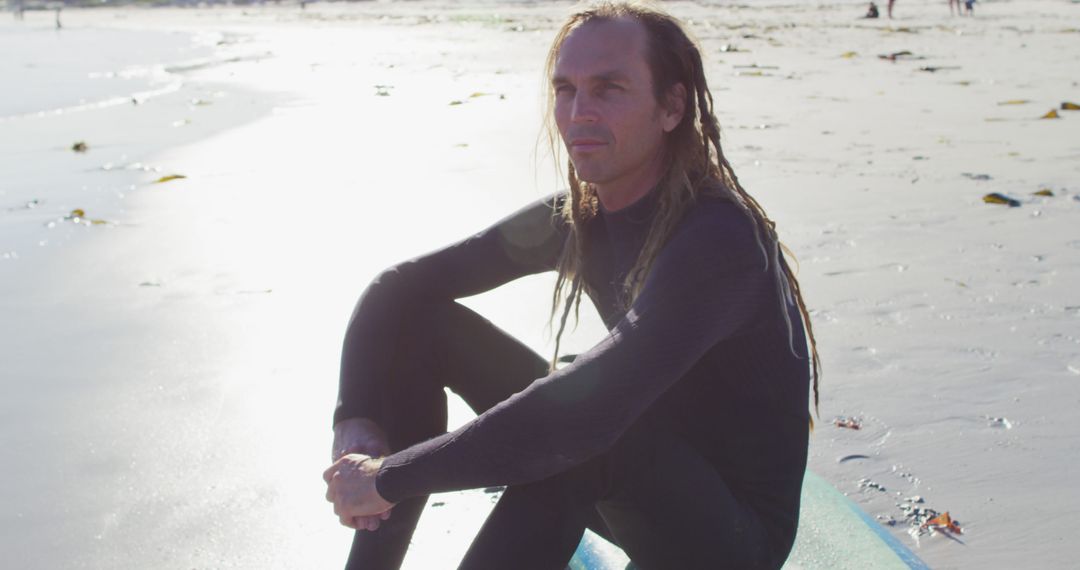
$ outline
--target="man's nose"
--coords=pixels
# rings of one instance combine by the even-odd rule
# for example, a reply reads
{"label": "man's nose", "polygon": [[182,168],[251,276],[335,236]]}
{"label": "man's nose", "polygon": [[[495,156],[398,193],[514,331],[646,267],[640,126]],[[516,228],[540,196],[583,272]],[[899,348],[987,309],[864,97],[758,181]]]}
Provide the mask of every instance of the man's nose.
{"label": "man's nose", "polygon": [[579,90],[575,95],[571,111],[571,119],[573,123],[591,123],[596,122],[599,118],[598,110],[593,99],[583,90]]}

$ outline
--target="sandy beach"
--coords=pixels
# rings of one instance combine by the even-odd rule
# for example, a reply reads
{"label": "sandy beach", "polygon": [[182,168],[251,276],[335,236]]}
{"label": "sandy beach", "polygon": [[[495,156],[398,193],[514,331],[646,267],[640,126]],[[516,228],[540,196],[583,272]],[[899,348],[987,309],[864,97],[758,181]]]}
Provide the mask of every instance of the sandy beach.
{"label": "sandy beach", "polygon": [[[562,184],[542,143],[542,64],[554,31],[573,4],[425,1],[198,8],[64,9],[59,31],[50,12],[0,13],[0,173],[0,449],[4,449],[0,550],[10,568],[336,568],[343,564],[351,537],[323,499],[341,337],[356,298],[381,268],[470,234]],[[1074,483],[1080,445],[1080,113],[1061,105],[1080,102],[1080,3],[1058,0],[977,2],[974,18],[951,17],[946,1],[897,2],[893,19],[863,20],[864,2],[803,3],[750,0],[744,3],[664,3],[702,42],[727,152],[742,182],[769,212],[796,258],[824,364],[819,423],[811,440],[809,468],[851,497],[934,568],[1066,568],[1076,565],[1071,523],[1080,513],[1080,493]],[[542,353],[551,352],[547,323],[553,275],[524,279],[465,302]],[[476,491],[431,498],[468,506],[470,521],[449,520],[438,507],[428,508],[415,541],[432,549],[448,525],[478,526],[491,498]],[[923,533],[910,516],[914,507],[951,513],[964,534]],[[604,332],[591,309],[568,342],[571,353],[589,348]],[[406,568],[451,568],[468,544],[444,544],[438,561],[411,556]],[[468,420],[462,404],[454,403],[453,423]],[[1016,206],[983,201],[996,192]]]}

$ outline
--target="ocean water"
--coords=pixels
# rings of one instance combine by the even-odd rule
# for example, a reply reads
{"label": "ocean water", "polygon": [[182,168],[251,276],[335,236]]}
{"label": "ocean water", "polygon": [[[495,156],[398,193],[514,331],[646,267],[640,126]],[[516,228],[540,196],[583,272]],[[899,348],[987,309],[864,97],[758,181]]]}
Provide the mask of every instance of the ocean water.
{"label": "ocean water", "polygon": [[[5,173],[0,185],[0,273],[15,271],[36,259],[45,259],[53,249],[75,243],[90,227],[75,222],[72,212],[83,210],[87,220],[101,220],[104,227],[115,228],[126,213],[126,196],[162,175],[152,157],[169,147],[186,144],[264,113],[265,102],[226,92],[195,79],[201,71],[229,61],[243,61],[228,44],[235,38],[220,32],[140,29],[123,20],[111,29],[112,19],[125,20],[136,12],[87,16],[71,14],[63,29],[55,29],[52,13],[28,13],[24,21],[0,17],[0,171]],[[84,151],[72,152],[80,141]]]}
{"label": "ocean water", "polygon": [[206,35],[142,30],[127,30],[68,27],[59,30],[52,26],[51,14],[33,13],[23,21],[9,20],[0,23],[0,101],[0,119],[43,113],[55,113],[131,102],[133,98],[140,101],[179,88],[180,80],[172,70],[210,56],[214,45],[219,39],[212,34]]}

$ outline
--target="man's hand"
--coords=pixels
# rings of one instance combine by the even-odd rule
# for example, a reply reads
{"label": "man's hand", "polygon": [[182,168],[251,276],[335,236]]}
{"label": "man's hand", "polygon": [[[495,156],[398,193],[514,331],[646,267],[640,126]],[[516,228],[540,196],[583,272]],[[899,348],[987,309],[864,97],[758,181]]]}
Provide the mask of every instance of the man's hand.
{"label": "man's hand", "polygon": [[[360,454],[372,457],[381,457],[391,452],[387,438],[381,428],[372,420],[365,418],[353,418],[340,421],[334,427],[334,437],[331,457],[334,462],[349,454]],[[379,528],[380,522],[390,517],[390,511],[388,510],[377,516],[358,516],[351,520],[342,519],[342,525],[358,530],[375,530]]]}
{"label": "man's hand", "polygon": [[375,479],[383,460],[360,454],[348,454],[338,460],[324,472],[323,477],[328,486],[326,499],[334,504],[334,510],[343,525],[358,530],[376,530],[382,520],[388,519],[393,505],[378,494],[375,484]]}

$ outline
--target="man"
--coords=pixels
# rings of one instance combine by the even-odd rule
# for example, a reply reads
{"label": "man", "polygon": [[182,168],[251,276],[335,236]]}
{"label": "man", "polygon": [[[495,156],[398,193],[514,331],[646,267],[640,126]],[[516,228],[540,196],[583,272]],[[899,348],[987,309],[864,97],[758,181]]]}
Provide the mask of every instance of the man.
{"label": "man", "polygon": [[[341,523],[357,530],[348,567],[396,568],[429,493],[506,484],[506,490],[461,563],[463,568],[564,568],[587,527],[618,544],[640,568],[780,568],[794,541],[810,420],[807,399],[812,374],[816,405],[816,350],[798,285],[784,261],[772,223],[739,183],[723,152],[698,49],[673,18],[655,11],[622,4],[607,4],[573,15],[556,36],[548,61],[553,121],[567,150],[570,191],[529,206],[476,236],[382,272],[360,299],[346,334],[335,428],[334,463],[323,475]],[[592,299],[611,334],[563,369],[551,370],[544,359],[455,301],[529,274],[558,270],[554,303],[562,308],[555,353],[569,314],[584,293]],[[445,386],[462,396],[480,415],[461,429],[446,434]]]}

